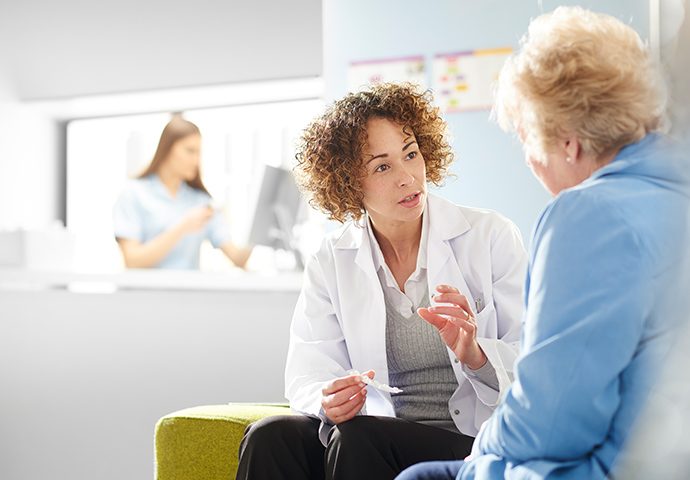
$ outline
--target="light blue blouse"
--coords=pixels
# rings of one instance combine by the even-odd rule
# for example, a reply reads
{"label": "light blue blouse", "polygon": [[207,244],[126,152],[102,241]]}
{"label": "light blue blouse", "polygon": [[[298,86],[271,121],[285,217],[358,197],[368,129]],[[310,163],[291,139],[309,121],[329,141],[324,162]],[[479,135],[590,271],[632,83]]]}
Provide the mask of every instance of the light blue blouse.
{"label": "light blue blouse", "polygon": [[[190,209],[210,205],[211,197],[204,192],[191,187],[183,182],[176,195],[172,196],[162,183],[158,175],[153,174],[143,178],[129,181],[113,208],[113,230],[116,238],[130,239],[145,243],[151,240],[180,221]],[[229,226],[221,214],[217,212],[202,230],[185,235],[156,267],[172,269],[199,269],[200,246],[205,239],[209,239],[213,246],[217,248],[230,240],[230,231]]]}
{"label": "light blue blouse", "polygon": [[561,192],[544,211],[534,231],[526,287],[526,314],[515,380],[506,397],[476,438],[478,454],[474,460],[460,465],[459,479],[483,478],[560,479],[607,479],[651,388],[675,332],[675,324],[688,313],[679,308],[679,300],[688,294],[688,286],[679,281],[683,255],[688,248],[687,224],[688,212],[687,159],[657,135],[649,135],[640,142],[623,148],[615,160],[599,170],[579,186]]}

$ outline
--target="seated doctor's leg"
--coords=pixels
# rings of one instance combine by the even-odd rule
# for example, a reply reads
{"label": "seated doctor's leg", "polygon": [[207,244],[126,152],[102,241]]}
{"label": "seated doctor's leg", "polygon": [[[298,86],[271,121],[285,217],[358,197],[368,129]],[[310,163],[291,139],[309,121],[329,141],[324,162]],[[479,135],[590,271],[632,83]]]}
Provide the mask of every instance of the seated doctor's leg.
{"label": "seated doctor's leg", "polygon": [[361,478],[392,479],[404,469],[419,462],[434,460],[455,460],[464,459],[470,452],[474,438],[437,427],[390,417],[358,416],[333,428],[330,434],[326,451],[326,478],[335,480]]}
{"label": "seated doctor's leg", "polygon": [[248,427],[241,442],[239,454],[240,460],[236,479],[266,480],[289,479],[324,479],[324,456],[325,448],[319,440],[318,433],[320,420],[300,415],[270,416],[262,419]]}

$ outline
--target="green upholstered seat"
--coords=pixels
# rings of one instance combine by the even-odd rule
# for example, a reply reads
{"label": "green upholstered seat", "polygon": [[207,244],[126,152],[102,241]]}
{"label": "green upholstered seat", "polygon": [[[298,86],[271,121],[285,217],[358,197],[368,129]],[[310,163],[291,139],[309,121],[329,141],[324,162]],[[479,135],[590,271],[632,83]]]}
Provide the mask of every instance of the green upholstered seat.
{"label": "green upholstered seat", "polygon": [[266,404],[232,403],[234,404],[202,406],[190,408],[171,413],[161,418],[155,426],[156,480],[227,480],[235,478],[238,462],[239,445],[246,427],[253,422],[268,416],[289,414],[292,412],[286,404]]}

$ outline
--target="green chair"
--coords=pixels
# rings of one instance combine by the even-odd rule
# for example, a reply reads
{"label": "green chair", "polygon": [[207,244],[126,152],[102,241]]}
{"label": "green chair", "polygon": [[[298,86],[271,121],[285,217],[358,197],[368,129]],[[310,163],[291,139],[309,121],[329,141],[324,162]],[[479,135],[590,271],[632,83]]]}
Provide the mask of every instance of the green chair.
{"label": "green chair", "polygon": [[239,445],[245,430],[248,425],[268,416],[291,414],[289,407],[283,404],[266,404],[232,403],[231,404],[194,407],[174,412],[163,417],[156,423],[155,434],[156,480],[227,480],[234,479],[237,471]]}

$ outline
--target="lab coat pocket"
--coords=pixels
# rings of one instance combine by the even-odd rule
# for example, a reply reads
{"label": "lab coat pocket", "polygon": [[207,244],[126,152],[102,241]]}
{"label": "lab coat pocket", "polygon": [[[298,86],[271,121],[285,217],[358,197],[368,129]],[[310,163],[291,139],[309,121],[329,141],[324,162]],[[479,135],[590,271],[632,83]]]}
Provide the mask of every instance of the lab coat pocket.
{"label": "lab coat pocket", "polygon": [[477,394],[480,399],[488,406],[495,406],[505,394],[513,379],[514,364],[518,354],[519,343],[515,342],[505,342],[498,337],[496,311],[493,306],[493,302],[489,301],[482,311],[476,315],[477,331],[477,341],[495,370],[499,385],[499,391],[487,388]]}
{"label": "lab coat pocket", "polygon": [[[492,301],[489,297],[489,302],[480,309],[475,310],[475,320],[477,327],[477,336],[479,337],[496,338],[497,334],[496,312]],[[475,302],[475,308],[483,302],[483,297],[479,296]]]}

